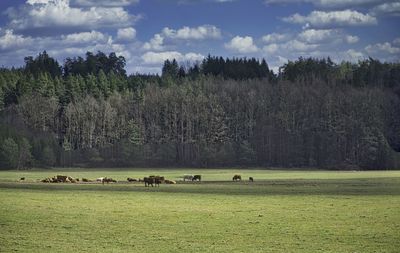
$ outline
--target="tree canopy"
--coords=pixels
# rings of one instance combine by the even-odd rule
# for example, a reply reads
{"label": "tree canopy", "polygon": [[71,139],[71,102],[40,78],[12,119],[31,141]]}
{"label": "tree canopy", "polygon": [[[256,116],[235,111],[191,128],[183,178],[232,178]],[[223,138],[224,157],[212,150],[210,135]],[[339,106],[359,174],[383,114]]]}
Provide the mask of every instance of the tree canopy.
{"label": "tree canopy", "polygon": [[278,74],[274,74],[264,59],[226,58],[209,56],[201,62],[190,65],[172,60],[165,61],[160,75],[126,74],[125,59],[112,53],[108,55],[101,52],[95,54],[88,52],[85,57],[68,58],[62,67],[44,51],[36,57],[27,57],[23,68],[0,69],[0,168],[27,168],[33,166],[256,166],[383,169],[400,166],[400,63],[384,63],[371,58],[355,63],[346,62],[335,63],[328,59],[300,58],[282,65]]}

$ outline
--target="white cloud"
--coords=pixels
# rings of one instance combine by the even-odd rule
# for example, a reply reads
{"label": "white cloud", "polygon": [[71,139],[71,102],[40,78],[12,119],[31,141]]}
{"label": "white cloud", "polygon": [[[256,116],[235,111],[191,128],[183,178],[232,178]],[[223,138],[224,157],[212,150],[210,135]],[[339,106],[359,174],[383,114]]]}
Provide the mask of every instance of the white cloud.
{"label": "white cloud", "polygon": [[282,19],[286,22],[298,24],[303,24],[307,27],[322,28],[341,27],[352,26],[357,26],[372,25],[377,24],[377,19],[369,14],[364,14],[357,11],[347,10],[341,11],[334,11],[330,12],[318,11],[313,11],[307,16],[303,16],[297,13],[291,16]]}
{"label": "white cloud", "polygon": [[339,29],[308,29],[303,31],[298,35],[298,39],[309,44],[330,44],[344,42],[351,44],[358,42],[359,38],[357,36],[347,35],[341,30]]}
{"label": "white cloud", "polygon": [[6,12],[11,21],[10,21],[9,26],[15,29],[43,28],[60,27],[64,27],[89,28],[94,29],[100,27],[118,27],[132,25],[139,17],[130,14],[121,7],[113,7],[109,8],[101,7],[92,7],[85,9],[70,7],[70,0],[29,0],[27,4],[18,9],[12,8],[8,9]]}
{"label": "white cloud", "polygon": [[343,56],[342,59],[348,61],[352,62],[356,62],[365,58],[364,54],[361,52],[357,51],[353,49],[348,49],[350,50],[345,51]]}
{"label": "white cloud", "polygon": [[14,30],[6,30],[4,34],[5,35],[0,36],[0,49],[3,50],[7,50],[16,49],[28,46],[34,41],[31,37],[23,37],[22,35],[14,34]]}
{"label": "white cloud", "polygon": [[107,43],[107,41],[112,38],[100,32],[96,31],[92,31],[90,32],[86,32],[70,34],[61,36],[63,42],[70,44],[88,44]]}
{"label": "white cloud", "polygon": [[142,59],[145,64],[159,64],[164,62],[165,60],[170,59],[177,59],[183,56],[182,55],[182,54],[176,51],[168,51],[164,52],[147,52],[141,56]]}
{"label": "white cloud", "polygon": [[215,26],[209,25],[203,25],[201,26],[195,27],[193,28],[185,26],[182,28],[177,30],[171,29],[167,27],[163,29],[162,33],[164,37],[172,39],[193,40],[215,39],[221,38],[221,33],[220,29]]}
{"label": "white cloud", "polygon": [[81,6],[99,6],[112,7],[127,6],[136,4],[140,1],[138,0],[72,0],[72,4],[78,5]]}
{"label": "white cloud", "polygon": [[400,2],[392,2],[390,3],[384,3],[374,7],[373,9],[372,7],[371,13],[374,15],[390,15],[399,16],[400,14]]}
{"label": "white cloud", "polygon": [[267,45],[263,47],[263,51],[269,54],[274,54],[279,51],[279,45],[274,43],[273,44]]}
{"label": "white cloud", "polygon": [[345,37],[345,41],[350,44],[353,44],[358,42],[359,41],[359,37],[357,36],[348,35]]}
{"label": "white cloud", "polygon": [[31,5],[38,4],[45,4],[49,3],[50,0],[27,0],[26,3]]}
{"label": "white cloud", "polygon": [[393,41],[394,46],[395,45],[400,46],[400,37],[395,39]]}
{"label": "white cloud", "polygon": [[263,52],[266,53],[266,56],[269,57],[273,56],[276,57],[280,56],[285,55],[285,58],[292,58],[289,56],[294,56],[292,57],[296,58],[302,55],[307,54],[307,55],[316,50],[319,46],[318,44],[309,44],[304,42],[297,39],[296,39],[283,43],[279,43],[281,44],[274,43],[267,45],[263,47]]}
{"label": "white cloud", "polygon": [[128,27],[126,28],[122,28],[118,29],[117,34],[117,39],[121,41],[126,41],[133,40],[136,36],[136,30],[132,27]]}
{"label": "white cloud", "polygon": [[303,3],[309,3],[321,8],[330,9],[351,8],[360,8],[372,6],[382,3],[382,1],[391,2],[397,0],[265,0],[266,5],[267,4],[285,4],[296,3],[294,4]]}
{"label": "white cloud", "polygon": [[253,38],[249,36],[242,37],[240,36],[235,36],[230,42],[225,44],[225,47],[230,50],[240,53],[253,53],[258,51],[258,50],[257,46],[253,43]]}
{"label": "white cloud", "polygon": [[197,53],[191,53],[193,52],[185,54],[182,60],[180,61],[184,61],[195,62],[203,60],[205,58],[204,55]]}
{"label": "white cloud", "polygon": [[150,50],[161,51],[166,49],[166,44],[174,44],[181,41],[192,41],[192,40],[196,41],[210,39],[217,39],[221,38],[221,33],[220,29],[215,26],[211,25],[204,25],[196,27],[189,27],[185,26],[177,30],[166,27],[159,33],[155,34],[152,39],[148,42],[144,43],[143,48],[145,50]]}
{"label": "white cloud", "polygon": [[192,4],[204,2],[208,2],[223,3],[227,3],[236,1],[238,0],[174,0],[180,4]]}
{"label": "white cloud", "polygon": [[268,34],[262,37],[262,41],[269,44],[270,43],[274,43],[286,41],[290,38],[290,36],[289,34],[271,33],[272,34]]}
{"label": "white cloud", "polygon": [[164,62],[165,60],[170,59],[168,60],[176,59],[178,62],[187,61],[193,62],[202,60],[204,57],[203,55],[195,53],[191,53],[183,54],[179,52],[175,51],[167,51],[163,52],[147,52],[141,56],[142,59],[145,64],[160,64]]}
{"label": "white cloud", "polygon": [[365,47],[365,49],[368,53],[372,55],[376,55],[381,53],[388,54],[399,54],[400,52],[400,48],[396,47],[393,47],[390,42],[385,42],[383,43],[378,43],[373,45],[369,45]]}
{"label": "white cloud", "polygon": [[133,73],[151,74],[161,74],[161,67],[159,66],[145,66],[139,65],[141,66],[133,66],[130,68],[130,72]]}
{"label": "white cloud", "polygon": [[324,29],[320,30],[312,29],[308,29],[303,31],[298,35],[298,38],[302,41],[313,44],[318,43],[327,42],[327,41],[331,42],[332,40],[337,39],[339,35],[339,31],[334,29]]}
{"label": "white cloud", "polygon": [[159,51],[164,50],[164,45],[163,47],[164,39],[160,34],[155,34],[153,38],[148,42],[147,42],[143,45],[143,49],[146,50],[154,50]]}
{"label": "white cloud", "polygon": [[288,42],[281,46],[285,49],[285,50],[299,52],[304,52],[316,49],[319,46],[315,44],[308,44],[303,42],[296,39]]}

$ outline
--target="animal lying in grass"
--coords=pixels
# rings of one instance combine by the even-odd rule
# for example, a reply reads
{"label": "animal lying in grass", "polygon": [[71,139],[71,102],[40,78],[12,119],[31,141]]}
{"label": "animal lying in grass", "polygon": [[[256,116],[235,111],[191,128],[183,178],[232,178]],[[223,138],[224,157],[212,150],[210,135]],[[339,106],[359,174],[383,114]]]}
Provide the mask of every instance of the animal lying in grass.
{"label": "animal lying in grass", "polygon": [[111,178],[103,177],[98,178],[96,180],[97,182],[101,182],[102,184],[107,183],[107,184],[111,182],[117,182],[117,181]]}
{"label": "animal lying in grass", "polygon": [[68,176],[61,175],[57,175],[56,177],[58,182],[66,182],[68,178]]}
{"label": "animal lying in grass", "polygon": [[134,182],[139,181],[137,179],[128,177],[127,180],[129,182]]}
{"label": "animal lying in grass", "polygon": [[165,179],[164,183],[165,181],[165,184],[176,184],[176,181],[172,180]]}
{"label": "animal lying in grass", "polygon": [[49,183],[53,181],[49,178],[44,178],[46,179],[41,180],[41,182],[45,183]]}
{"label": "animal lying in grass", "polygon": [[78,180],[69,176],[59,175],[58,175],[51,178],[46,178],[42,180],[41,181],[41,182],[48,183],[76,183],[80,180]]}

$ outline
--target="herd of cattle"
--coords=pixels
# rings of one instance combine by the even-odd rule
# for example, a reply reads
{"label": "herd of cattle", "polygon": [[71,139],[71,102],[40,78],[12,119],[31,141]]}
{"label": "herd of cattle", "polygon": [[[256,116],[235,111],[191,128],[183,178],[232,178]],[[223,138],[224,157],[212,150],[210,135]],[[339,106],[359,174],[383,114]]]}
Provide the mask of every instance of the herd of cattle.
{"label": "herd of cattle", "polygon": [[[111,178],[106,177],[102,177],[95,179],[97,180],[92,180],[85,178],[80,179],[62,175],[58,175],[51,178],[46,178],[40,181],[46,183],[75,183],[82,182],[86,183],[93,182],[99,182],[103,184],[106,183],[116,183],[117,181]],[[167,179],[163,176],[159,176],[151,175],[152,176],[137,179],[128,177],[126,182],[143,182],[146,187],[154,186],[158,186],[161,184],[176,184],[176,181]],[[202,175],[196,175],[186,174],[181,177],[184,181],[192,181],[192,182],[196,181],[200,182],[202,179]],[[232,181],[241,181],[242,179],[241,175],[235,174],[232,179]],[[253,177],[249,177],[249,181],[252,182],[254,181]],[[20,182],[26,179],[24,178],[20,178]]]}

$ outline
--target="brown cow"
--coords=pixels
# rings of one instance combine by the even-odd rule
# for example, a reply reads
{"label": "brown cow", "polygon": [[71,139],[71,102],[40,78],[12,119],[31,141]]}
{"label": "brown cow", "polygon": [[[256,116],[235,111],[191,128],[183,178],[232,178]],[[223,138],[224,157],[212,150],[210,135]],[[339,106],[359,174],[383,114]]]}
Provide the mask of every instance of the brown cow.
{"label": "brown cow", "polygon": [[128,177],[127,180],[129,182],[135,182],[138,180],[133,178]]}
{"label": "brown cow", "polygon": [[165,179],[164,183],[165,181],[165,184],[176,184],[176,181],[172,180]]}
{"label": "brown cow", "polygon": [[46,178],[42,180],[41,181],[41,182],[46,183],[50,183],[52,180],[50,178]]}
{"label": "brown cow", "polygon": [[159,187],[159,185],[165,181],[165,178],[160,176],[151,176],[147,177],[144,177],[143,181],[145,182],[145,187],[147,187],[151,185],[153,188],[155,184],[157,186]]}
{"label": "brown cow", "polygon": [[153,187],[154,187],[155,179],[154,177],[144,177],[143,180],[144,184],[145,182],[145,187],[149,187],[151,185]]}
{"label": "brown cow", "polygon": [[102,184],[107,183],[107,184],[111,182],[117,182],[117,181],[111,178],[109,178],[105,177],[104,179],[103,177]]}
{"label": "brown cow", "polygon": [[60,182],[66,182],[68,177],[69,176],[57,175],[56,178],[57,181]]}

